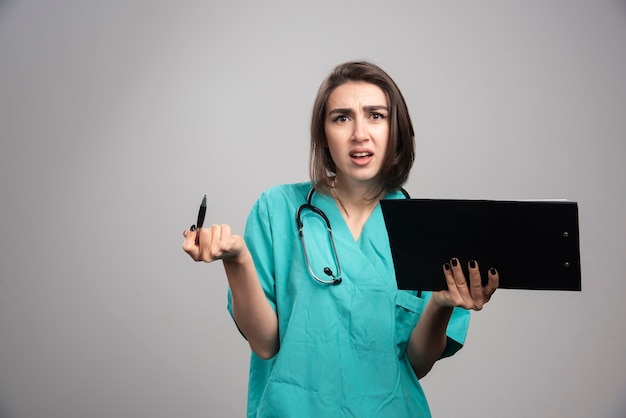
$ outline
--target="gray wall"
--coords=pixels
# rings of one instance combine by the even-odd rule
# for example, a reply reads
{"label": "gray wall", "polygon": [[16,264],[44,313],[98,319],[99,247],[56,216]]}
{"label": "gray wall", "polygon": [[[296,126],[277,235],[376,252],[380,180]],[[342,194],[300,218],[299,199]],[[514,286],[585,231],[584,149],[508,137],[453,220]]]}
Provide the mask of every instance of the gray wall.
{"label": "gray wall", "polygon": [[192,224],[203,193],[209,196],[208,222],[228,223],[241,233],[249,209],[261,191],[274,184],[307,179],[308,120],[316,88],[332,66],[347,59],[364,58],[386,67],[406,95],[417,130],[418,159],[407,189],[416,197],[517,199],[564,198],[579,202],[583,280],[582,293],[501,290],[483,312],[474,315],[466,347],[456,357],[440,362],[423,382],[434,416],[505,417],[626,417],[626,329],[624,318],[626,234],[626,142],[626,2],[615,0],[456,1],[440,2],[322,0],[303,4],[287,1],[245,2],[110,0],[0,1],[0,414],[1,418],[240,417],[245,412],[248,349],[226,312],[226,283],[221,264],[194,264],[181,250],[183,230]]}

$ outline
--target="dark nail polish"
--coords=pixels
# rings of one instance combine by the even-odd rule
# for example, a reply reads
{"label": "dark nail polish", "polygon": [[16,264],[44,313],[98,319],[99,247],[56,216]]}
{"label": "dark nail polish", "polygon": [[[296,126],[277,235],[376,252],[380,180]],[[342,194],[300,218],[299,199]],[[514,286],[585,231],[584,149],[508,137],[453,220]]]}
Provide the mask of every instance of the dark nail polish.
{"label": "dark nail polish", "polygon": [[497,270],[495,268],[491,267],[490,269],[490,273],[493,275],[497,274]]}
{"label": "dark nail polish", "polygon": [[474,260],[470,260],[469,265],[471,269],[472,267],[472,269],[476,268],[476,261]]}
{"label": "dark nail polish", "polygon": [[195,224],[190,227],[190,231],[192,232],[196,230],[196,228]]}
{"label": "dark nail polish", "polygon": [[444,269],[446,270],[450,270],[450,264],[448,263],[444,263]]}
{"label": "dark nail polish", "polygon": [[456,258],[452,258],[451,262],[452,266],[456,267],[458,264],[458,259]]}

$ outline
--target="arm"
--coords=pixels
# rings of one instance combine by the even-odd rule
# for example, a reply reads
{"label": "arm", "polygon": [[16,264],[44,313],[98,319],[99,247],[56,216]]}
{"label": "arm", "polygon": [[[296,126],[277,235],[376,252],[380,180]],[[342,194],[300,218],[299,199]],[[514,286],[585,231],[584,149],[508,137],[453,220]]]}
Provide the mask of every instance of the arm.
{"label": "arm", "polygon": [[444,272],[449,289],[434,293],[425,308],[420,319],[411,334],[407,348],[407,355],[418,378],[425,376],[442,354],[446,346],[446,329],[455,306],[473,310],[481,310],[491,297],[497,288],[499,279],[497,271],[491,268],[488,274],[488,283],[482,287],[481,277],[476,261],[470,261],[468,266],[470,281],[468,285],[458,259],[452,259],[451,264],[445,263]]}
{"label": "arm", "polygon": [[233,314],[238,326],[247,339],[252,350],[260,357],[266,359],[270,358],[278,352],[279,345],[277,316],[267,300],[258,278],[252,257],[242,237],[237,235],[232,235],[229,225],[214,225],[210,228],[193,229],[185,231],[185,240],[182,248],[196,261],[211,262],[218,259],[222,260],[232,293]]}
{"label": "arm", "polygon": [[447,326],[452,313],[453,308],[449,307],[441,307],[431,298],[427,304],[417,324],[413,330],[410,336],[406,351],[408,358],[419,380],[428,373],[444,351],[447,339],[446,332]]}

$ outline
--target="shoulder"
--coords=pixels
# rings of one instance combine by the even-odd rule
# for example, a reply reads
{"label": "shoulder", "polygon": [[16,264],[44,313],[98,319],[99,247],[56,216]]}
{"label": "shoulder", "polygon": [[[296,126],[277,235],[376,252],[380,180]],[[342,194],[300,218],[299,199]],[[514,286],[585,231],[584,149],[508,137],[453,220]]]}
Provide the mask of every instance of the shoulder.
{"label": "shoulder", "polygon": [[311,182],[305,182],[277,185],[272,187],[264,191],[259,198],[257,203],[273,206],[276,205],[293,205],[297,204],[298,206],[305,202],[308,194],[311,189]]}
{"label": "shoulder", "polygon": [[285,184],[273,186],[263,191],[255,203],[251,211],[251,216],[267,220],[284,217],[287,213],[297,210],[300,205],[306,202],[307,196],[311,188],[311,182],[301,182],[299,183]]}
{"label": "shoulder", "polygon": [[269,234],[278,233],[276,232],[285,233],[295,226],[296,212],[301,205],[306,202],[307,196],[311,187],[311,182],[303,182],[301,183],[285,184],[274,186],[264,191],[259,197],[250,211],[246,224],[246,236],[249,239],[251,233],[255,233],[262,230]]}

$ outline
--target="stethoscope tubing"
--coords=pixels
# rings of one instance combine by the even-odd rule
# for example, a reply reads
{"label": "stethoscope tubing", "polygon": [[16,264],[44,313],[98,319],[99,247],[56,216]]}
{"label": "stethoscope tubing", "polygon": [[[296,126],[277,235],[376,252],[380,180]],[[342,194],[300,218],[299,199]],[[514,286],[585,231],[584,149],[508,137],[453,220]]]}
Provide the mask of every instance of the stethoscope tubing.
{"label": "stethoscope tubing", "polygon": [[[312,187],[307,196],[306,202],[300,206],[296,212],[296,221],[306,264],[311,276],[318,282],[327,285],[336,285],[342,282],[341,272],[341,268],[337,251],[330,222],[325,213],[320,209],[312,204],[312,197],[315,191],[315,187]],[[311,266],[304,238],[302,215],[303,210],[309,210],[322,218],[325,222],[331,245],[334,260],[337,267],[337,274],[335,275],[329,267],[324,267],[323,272],[331,278],[330,280],[325,280],[318,277],[314,272]],[[410,196],[406,190],[402,188],[400,190],[407,199],[410,199]]]}

